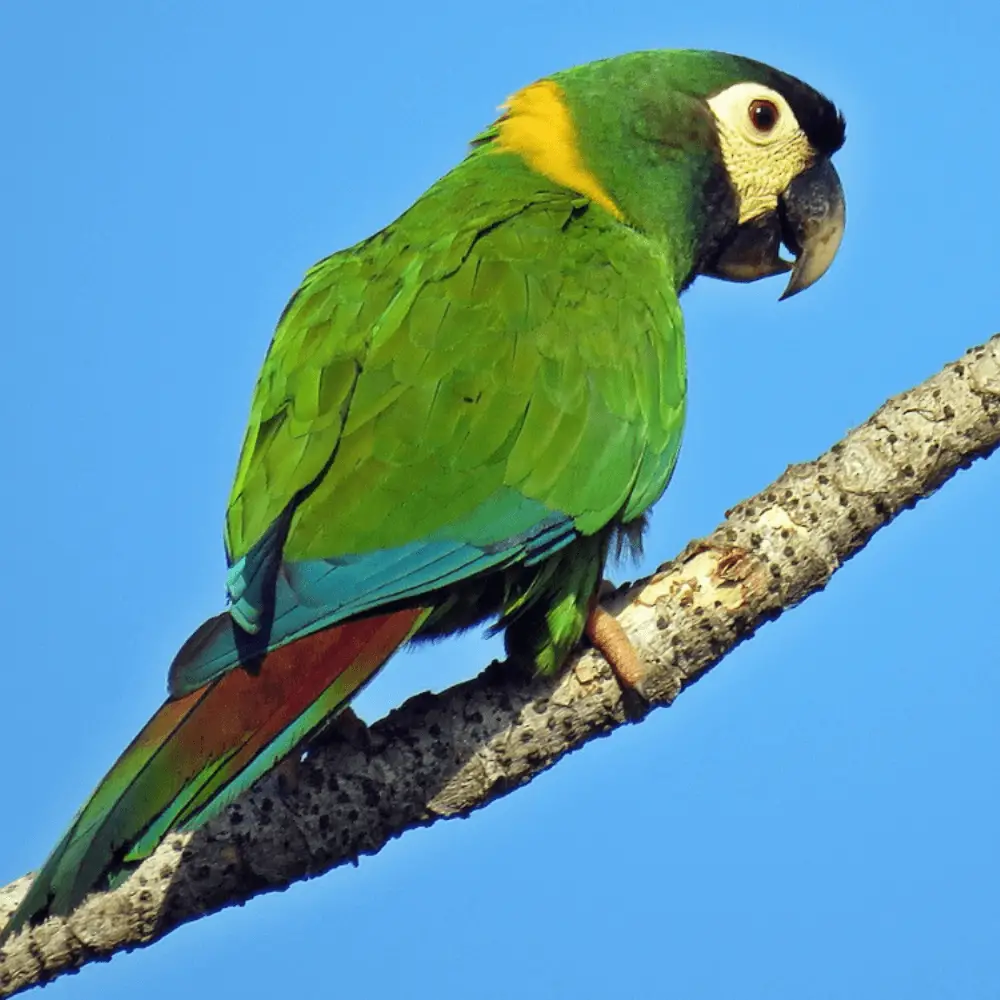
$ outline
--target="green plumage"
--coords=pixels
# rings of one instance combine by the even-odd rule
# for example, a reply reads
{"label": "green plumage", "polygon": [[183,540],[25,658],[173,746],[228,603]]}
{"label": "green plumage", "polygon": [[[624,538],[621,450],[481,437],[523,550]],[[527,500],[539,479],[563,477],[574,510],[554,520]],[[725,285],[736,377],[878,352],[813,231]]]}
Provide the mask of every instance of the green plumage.
{"label": "green plumage", "polygon": [[[301,560],[373,554],[435,537],[476,546],[496,545],[530,527],[540,510],[566,516],[575,535],[593,537],[639,517],[663,491],[678,455],[684,414],[685,373],[682,319],[670,263],[663,247],[589,202],[531,171],[519,156],[483,145],[395,222],[369,240],[317,263],[284,312],[260,377],[227,518],[227,544],[232,560],[243,556],[300,490],[312,490],[295,509],[283,549],[285,560]],[[543,585],[518,565],[508,572],[500,601],[490,600],[472,618],[498,612],[537,632],[512,644],[542,669],[555,669],[580,635],[608,546],[579,540],[554,558]],[[469,603],[452,618],[453,596],[427,626],[439,632],[468,622]],[[541,617],[525,613],[538,600],[550,607]]]}
{"label": "green plumage", "polygon": [[683,322],[663,249],[570,192],[545,183],[513,154],[498,154],[484,146],[379,235],[316,264],[284,313],[259,381],[227,520],[227,545],[233,559],[243,556],[296,493],[325,471],[313,493],[296,510],[285,547],[286,558],[306,559],[380,550],[423,539],[473,519],[468,529],[448,536],[475,539],[477,512],[505,487],[572,517],[581,533],[592,534],[624,510],[636,517],[662,492],[679,444],[684,402]]}
{"label": "green plumage", "polygon": [[[676,464],[684,419],[686,375],[679,293],[700,273],[742,281],[793,270],[787,295],[812,283],[828,268],[843,228],[843,196],[828,158],[843,142],[843,122],[829,102],[803,84],[760,64],[719,53],[648,52],[578,67],[518,92],[502,118],[478,137],[469,156],[383,231],[314,265],[282,314],[257,385],[225,523],[230,608],[198,628],[170,666],[168,699],[109,772],[44,866],[0,940],[29,921],[72,910],[89,890],[112,884],[153,851],[169,829],[195,829],[340,710],[400,646],[413,637],[442,635],[492,617],[515,658],[543,672],[556,671],[583,634],[614,542],[637,543],[648,510],[664,490]],[[799,255],[794,268],[776,254],[782,241]]]}

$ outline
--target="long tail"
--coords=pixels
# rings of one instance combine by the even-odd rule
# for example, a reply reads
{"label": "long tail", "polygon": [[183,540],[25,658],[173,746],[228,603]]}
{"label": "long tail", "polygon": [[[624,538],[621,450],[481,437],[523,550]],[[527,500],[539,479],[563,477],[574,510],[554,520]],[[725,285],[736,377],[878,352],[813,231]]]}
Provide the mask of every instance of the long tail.
{"label": "long tail", "polygon": [[349,701],[402,643],[409,639],[430,614],[429,608],[415,608],[353,621],[310,635],[268,654],[254,673],[237,668],[203,687],[165,703],[114,764],[37,875],[27,895],[0,934],[0,943],[27,923],[36,922],[48,914],[69,914],[92,889],[110,886],[151,853],[170,830],[191,830],[218,812]]}

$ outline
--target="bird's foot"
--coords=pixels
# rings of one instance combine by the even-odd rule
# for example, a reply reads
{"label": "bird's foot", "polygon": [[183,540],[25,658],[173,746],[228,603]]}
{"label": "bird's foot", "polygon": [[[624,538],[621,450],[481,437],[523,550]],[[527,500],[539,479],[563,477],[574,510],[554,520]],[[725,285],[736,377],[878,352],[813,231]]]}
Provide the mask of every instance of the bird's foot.
{"label": "bird's foot", "polygon": [[585,634],[595,648],[603,655],[627,697],[627,701],[635,704],[627,705],[630,714],[645,714],[641,711],[648,703],[641,690],[641,685],[646,673],[645,667],[625,632],[615,617],[599,604],[595,603],[588,617],[585,627]]}

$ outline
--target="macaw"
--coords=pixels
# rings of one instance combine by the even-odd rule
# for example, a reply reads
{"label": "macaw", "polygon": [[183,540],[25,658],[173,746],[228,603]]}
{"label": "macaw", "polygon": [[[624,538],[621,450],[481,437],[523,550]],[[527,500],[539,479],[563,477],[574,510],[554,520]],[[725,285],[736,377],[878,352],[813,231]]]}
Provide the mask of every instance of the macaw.
{"label": "macaw", "polygon": [[225,519],[228,609],[200,626],[169,667],[168,699],[109,771],[44,865],[2,935],[53,914],[68,914],[90,891],[116,884],[171,831],[197,828],[337,714],[403,643],[493,620],[511,657],[545,673],[555,672],[586,633],[606,654],[625,684],[636,684],[642,664],[596,600],[609,551],[639,541],[649,509],[665,490],[678,458],[685,410],[686,370],[680,295],[699,274],[741,282],[791,272],[784,298],[817,282],[837,254],[845,223],[845,200],[831,157],[845,141],[845,119],[823,95],[791,76],[746,58],[706,51],[642,51],[584,65],[543,78],[515,93],[457,166],[384,230],[313,265],[284,309],[260,373]]}

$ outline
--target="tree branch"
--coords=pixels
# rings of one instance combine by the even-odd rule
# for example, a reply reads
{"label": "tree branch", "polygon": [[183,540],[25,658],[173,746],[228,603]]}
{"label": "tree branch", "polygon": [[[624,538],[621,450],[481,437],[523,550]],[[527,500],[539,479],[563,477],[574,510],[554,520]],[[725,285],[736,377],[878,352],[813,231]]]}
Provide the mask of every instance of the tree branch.
{"label": "tree branch", "polygon": [[[68,919],[54,918],[13,938],[0,955],[0,997],[8,996],[115,953],[151,943],[181,924],[371,853],[408,829],[467,814],[532,779],[567,753],[673,699],[761,625],[823,587],[837,568],[889,521],[1000,443],[1000,334],[921,385],[888,401],[877,413],[815,462],[790,467],[769,489],[735,507],[712,535],[694,542],[651,577],[615,594],[608,601],[645,661],[648,671],[642,687],[649,705],[627,705],[606,664],[590,649],[576,657],[558,679],[528,678],[504,664],[493,664],[476,678],[437,695],[418,695],[369,729],[358,720],[338,726],[337,737],[312,748],[296,776],[280,767],[229,808],[225,815],[192,835],[174,835],[117,891],[94,894]],[[27,889],[27,876],[0,889],[0,922],[5,921]]]}

